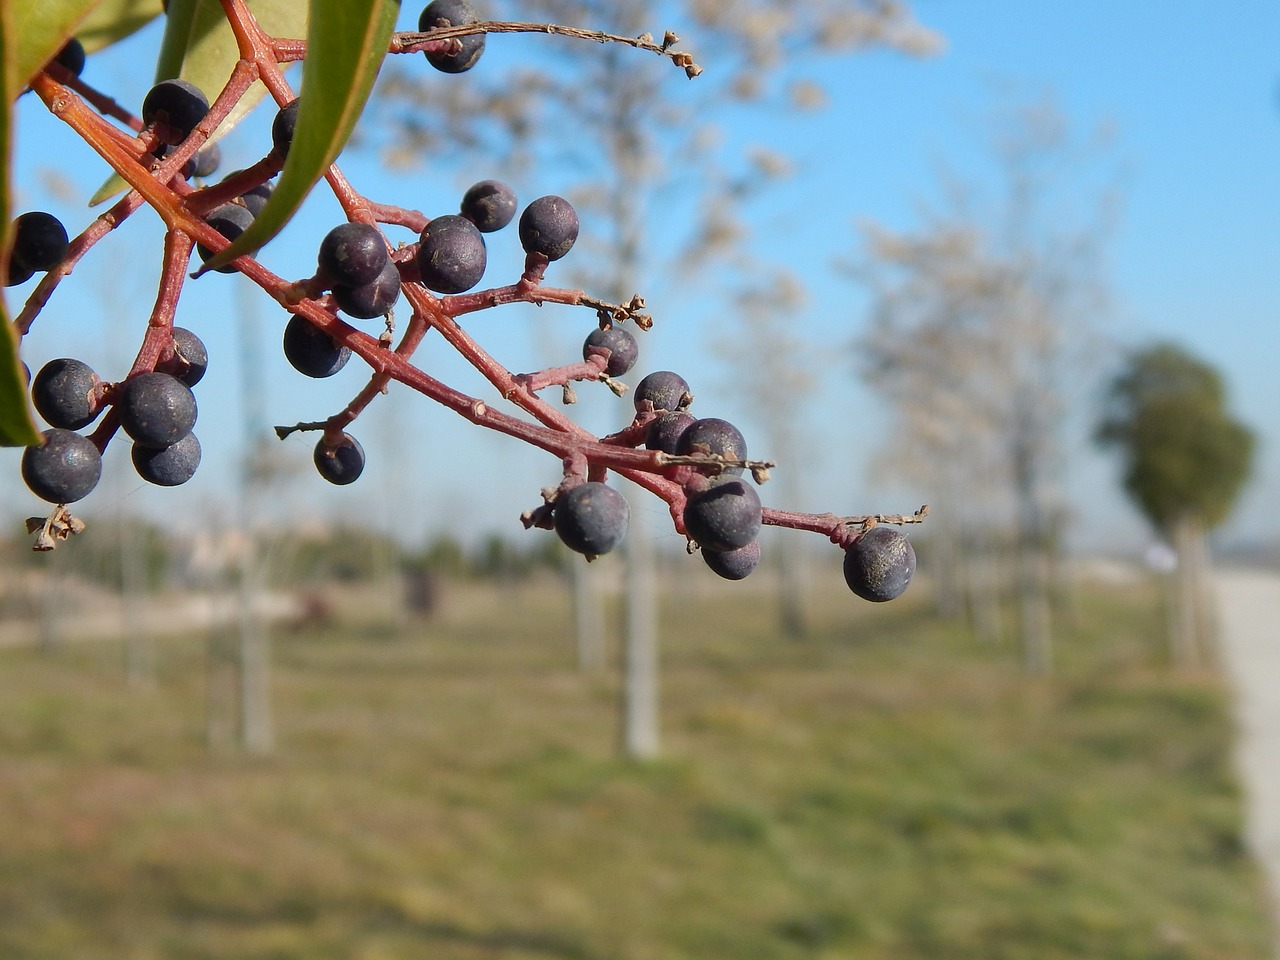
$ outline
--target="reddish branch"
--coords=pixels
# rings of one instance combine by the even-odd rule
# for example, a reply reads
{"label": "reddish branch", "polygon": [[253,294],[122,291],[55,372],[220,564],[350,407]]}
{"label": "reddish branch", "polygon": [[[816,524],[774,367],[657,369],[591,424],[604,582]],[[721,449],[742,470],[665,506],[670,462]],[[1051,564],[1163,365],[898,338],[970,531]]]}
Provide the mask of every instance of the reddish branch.
{"label": "reddish branch", "polygon": [[[396,346],[352,327],[337,316],[315,279],[285,281],[248,254],[235,259],[232,265],[294,315],[298,315],[359,356],[372,369],[368,384],[338,413],[325,420],[276,428],[281,438],[296,430],[321,430],[331,438],[347,427],[394,379],[475,423],[546,450],[562,460],[566,487],[616,471],[664,500],[680,533],[686,492],[704,485],[706,468],[745,467],[761,482],[773,464],[705,456],[675,457],[641,448],[653,410],[640,411],[629,427],[599,440],[536,394],[548,386],[562,386],[568,399],[571,380],[605,380],[606,355],[598,352],[584,361],[527,374],[512,374],[456,323],[459,316],[512,303],[554,303],[593,309],[602,323],[630,321],[647,330],[652,322],[638,294],[627,304],[612,304],[576,290],[541,286],[548,260],[538,254],[528,254],[520,280],[508,286],[438,298],[417,281],[412,248],[394,251],[412,313]],[[154,369],[171,351],[173,318],[185,284],[194,242],[218,252],[229,242],[201,218],[216,206],[235,199],[278,173],[283,163],[275,153],[218,184],[193,189],[181,176],[183,166],[259,79],[280,106],[295,98],[279,65],[305,56],[305,42],[266,36],[242,0],[220,0],[242,57],[209,112],[182,144],[157,163],[150,152],[155,140],[138,118],[57,67],[34,78],[31,86],[53,114],[67,123],[127,182],[131,191],[71,242],[69,256],[40,282],[14,324],[23,336],[62,280],[95,243],[146,202],[167,224],[161,277],[146,333],[129,376]],[[423,33],[395,34],[389,52],[452,51],[460,37],[475,33],[536,32],[626,44],[666,56],[693,76],[699,71],[689,56],[671,49],[678,40],[669,32],[660,44],[647,35],[631,38],[546,24],[487,22]],[[429,330],[435,330],[498,391],[534,422],[505,413],[434,378],[412,363],[412,356]],[[913,514],[842,517],[764,509],[763,523],[821,533],[842,546],[876,523],[920,523],[928,509]],[[349,220],[393,224],[420,232],[429,221],[421,212],[370,201],[355,190],[335,165],[326,172],[325,179]],[[118,417],[112,407],[89,438],[102,450],[118,428]],[[526,515],[531,526],[546,520],[535,510]],[[125,123],[131,134],[114,127],[105,117]],[[107,386],[104,398],[109,402],[115,387]]]}

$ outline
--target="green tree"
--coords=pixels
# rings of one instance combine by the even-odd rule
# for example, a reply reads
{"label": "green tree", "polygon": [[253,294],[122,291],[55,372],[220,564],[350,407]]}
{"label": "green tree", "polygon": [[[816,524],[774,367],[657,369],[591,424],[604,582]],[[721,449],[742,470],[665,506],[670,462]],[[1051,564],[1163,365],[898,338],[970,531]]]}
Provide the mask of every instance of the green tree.
{"label": "green tree", "polygon": [[1206,595],[1207,567],[1205,541],[1206,532],[1226,520],[1251,472],[1255,442],[1253,431],[1228,413],[1223,378],[1214,368],[1176,345],[1163,343],[1133,351],[1109,388],[1105,410],[1095,434],[1099,443],[1117,450],[1124,464],[1124,489],[1158,532],[1172,543],[1179,561],[1171,586],[1171,638],[1174,661],[1185,668],[1199,664],[1211,626]]}

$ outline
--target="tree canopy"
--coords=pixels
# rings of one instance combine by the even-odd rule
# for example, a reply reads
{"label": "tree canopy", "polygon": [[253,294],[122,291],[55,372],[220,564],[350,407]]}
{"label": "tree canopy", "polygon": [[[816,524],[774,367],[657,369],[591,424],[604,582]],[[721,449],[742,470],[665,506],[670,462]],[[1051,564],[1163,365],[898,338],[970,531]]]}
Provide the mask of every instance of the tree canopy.
{"label": "tree canopy", "polygon": [[1227,411],[1225,386],[1220,372],[1175,344],[1161,343],[1134,351],[1109,387],[1106,409],[1095,434],[1099,443],[1116,448],[1124,461],[1124,486],[1129,495],[1156,528],[1167,533],[1178,520],[1191,517],[1212,528],[1228,517],[1250,473],[1255,445],[1255,434]]}

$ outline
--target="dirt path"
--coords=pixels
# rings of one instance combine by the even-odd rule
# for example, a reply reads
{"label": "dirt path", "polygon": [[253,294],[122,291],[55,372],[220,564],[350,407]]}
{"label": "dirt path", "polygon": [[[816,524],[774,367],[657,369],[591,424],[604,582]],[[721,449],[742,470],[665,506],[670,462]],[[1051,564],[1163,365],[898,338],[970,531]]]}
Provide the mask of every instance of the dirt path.
{"label": "dirt path", "polygon": [[1261,571],[1223,570],[1214,577],[1221,619],[1221,646],[1224,664],[1236,691],[1235,712],[1240,733],[1236,756],[1244,781],[1246,797],[1247,842],[1266,873],[1270,882],[1273,923],[1276,934],[1276,956],[1280,958],[1280,575]]}

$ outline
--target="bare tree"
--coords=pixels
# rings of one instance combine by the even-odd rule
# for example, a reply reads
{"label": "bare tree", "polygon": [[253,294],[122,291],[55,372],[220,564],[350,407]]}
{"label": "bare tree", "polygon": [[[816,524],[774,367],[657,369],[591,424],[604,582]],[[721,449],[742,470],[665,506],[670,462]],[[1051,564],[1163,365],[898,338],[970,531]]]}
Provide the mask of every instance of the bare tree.
{"label": "bare tree", "polygon": [[[751,386],[741,394],[756,422],[762,427],[769,458],[781,464],[771,477],[786,502],[798,502],[801,496],[803,451],[808,447],[804,433],[804,409],[819,384],[817,373],[823,366],[810,345],[798,332],[800,325],[795,322],[807,299],[802,281],[787,270],[756,270],[756,280],[740,287],[735,302],[733,330],[722,337],[720,353],[729,361],[735,379],[746,379]],[[806,605],[806,554],[797,538],[785,537],[778,540],[778,609],[782,633],[797,639],[807,634]]]}
{"label": "bare tree", "polygon": [[[635,275],[677,274],[681,255],[660,265],[644,258],[646,236],[657,229],[693,243],[700,258],[724,257],[746,238],[734,211],[751,191],[721,168],[706,119],[715,103],[773,98],[814,105],[822,99],[803,69],[808,54],[888,46],[919,55],[938,49],[938,37],[915,22],[907,6],[897,0],[809,0],[785,4],[772,0],[693,0],[664,6],[638,0],[532,0],[522,4],[493,3],[484,15],[588,25],[631,37],[663,28],[654,21],[670,17],[686,23],[699,56],[717,68],[699,77],[694,100],[673,97],[665,65],[639,63],[620,48],[602,52],[566,43],[555,63],[517,69],[505,76],[485,78],[480,70],[475,84],[432,84],[430,89],[400,73],[390,72],[381,87],[382,104],[401,118],[386,153],[394,164],[470,143],[493,152],[505,146],[511,165],[572,159],[591,174],[572,194],[576,206],[598,212],[593,257],[578,257],[578,269],[611,287],[617,303],[631,298]],[[657,754],[657,599],[651,545],[638,523],[629,536],[622,744],[629,756]],[[710,184],[716,199],[701,206],[701,216],[658,222],[649,207],[658,190],[706,196]],[[591,597],[578,593],[578,650],[599,649],[583,632],[599,621]],[[414,107],[426,98],[449,107],[446,120],[432,127]],[[756,147],[755,173],[777,172],[771,153]],[[591,577],[576,577],[580,589],[591,583]]]}
{"label": "bare tree", "polygon": [[1060,483],[1065,464],[1064,429],[1091,340],[1090,318],[1105,300],[1101,256],[1111,214],[1107,196],[1090,201],[1085,221],[1063,213],[1062,192],[1078,199],[1072,175],[1092,152],[1077,147],[1060,112],[1051,103],[1039,102],[1018,109],[999,127],[994,146],[1002,175],[999,199],[989,210],[978,210],[970,193],[952,187],[949,208],[916,233],[900,233],[872,224],[863,229],[867,255],[858,272],[871,288],[873,305],[870,329],[857,345],[862,376],[887,402],[895,420],[890,458],[899,475],[936,491],[934,534],[943,540],[941,575],[953,578],[940,593],[946,606],[967,593],[973,620],[988,636],[1000,632],[999,589],[1007,578],[999,568],[1011,567],[1026,668],[1036,674],[1051,668],[1050,579],[1066,513]]}

